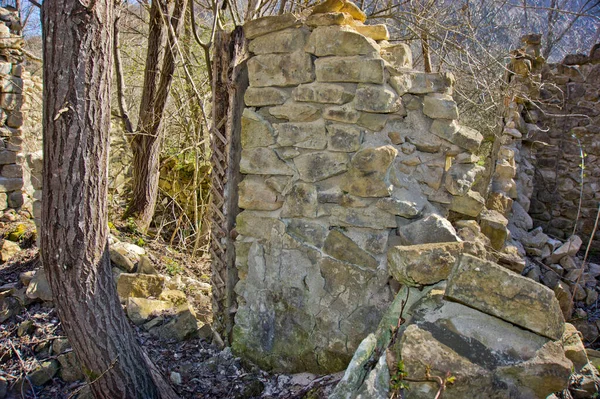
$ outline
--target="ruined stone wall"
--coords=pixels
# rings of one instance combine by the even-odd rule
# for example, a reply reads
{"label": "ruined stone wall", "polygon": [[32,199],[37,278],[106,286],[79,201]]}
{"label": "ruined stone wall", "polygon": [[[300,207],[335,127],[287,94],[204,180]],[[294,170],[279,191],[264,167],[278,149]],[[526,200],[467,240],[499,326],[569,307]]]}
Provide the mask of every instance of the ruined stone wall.
{"label": "ruined stone wall", "polygon": [[[562,239],[568,238],[575,231],[586,243],[592,232],[600,199],[600,45],[595,45],[589,55],[577,54],[567,56],[561,63],[541,65],[541,82],[538,101],[528,106],[525,116],[528,122],[536,124],[539,128],[532,131],[530,139],[534,144],[532,149],[536,159],[535,164],[534,190],[529,211],[536,227],[541,226],[547,234]],[[595,236],[593,247],[596,251],[600,251],[600,230]],[[582,163],[585,167],[583,177],[580,172]]]}
{"label": "ruined stone wall", "polygon": [[[364,14],[348,2],[345,10],[320,14],[318,8],[304,21],[290,14],[247,22],[244,29],[252,55],[248,62],[250,86],[246,92],[241,134],[243,150],[240,167],[244,178],[239,187],[240,213],[237,218],[236,264],[240,280],[236,287],[238,305],[233,336],[233,349],[265,368],[289,371],[329,372],[344,369],[360,341],[375,328],[399,287],[389,277],[386,253],[391,246],[460,241],[459,235],[474,236],[480,232],[476,219],[484,208],[485,199],[471,188],[483,172],[476,154],[483,138],[479,132],[459,125],[457,107],[451,96],[454,77],[446,73],[424,73],[412,70],[412,56],[406,44],[389,44],[386,26],[363,26]],[[457,232],[448,217],[461,229]]]}
{"label": "ruined stone wall", "polygon": [[24,119],[25,102],[24,90],[30,83],[22,65],[23,57],[21,47],[23,43],[20,21],[16,12],[0,8],[0,138],[0,191],[0,212],[9,208],[20,208],[24,202],[22,190],[23,184],[23,157],[21,153],[22,147],[22,127]]}

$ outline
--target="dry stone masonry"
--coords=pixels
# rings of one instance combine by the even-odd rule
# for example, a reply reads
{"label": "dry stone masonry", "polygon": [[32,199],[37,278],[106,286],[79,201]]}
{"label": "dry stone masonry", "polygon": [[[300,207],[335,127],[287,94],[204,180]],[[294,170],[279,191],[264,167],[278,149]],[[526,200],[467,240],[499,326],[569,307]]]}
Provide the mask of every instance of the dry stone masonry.
{"label": "dry stone masonry", "polygon": [[[240,168],[244,178],[239,187],[239,206],[243,210],[237,217],[236,263],[240,280],[235,288],[239,305],[235,319],[233,348],[265,368],[289,371],[329,372],[344,369],[361,340],[375,329],[397,292],[397,282],[390,283],[390,273],[403,283],[422,286],[446,280],[460,251],[486,258],[481,242],[463,243],[461,237],[481,235],[476,219],[485,209],[485,198],[471,189],[483,172],[476,154],[483,138],[479,132],[457,124],[458,110],[452,98],[453,76],[448,73],[424,73],[413,70],[411,51],[404,43],[391,44],[385,25],[363,25],[364,14],[348,3],[327,1],[303,21],[290,14],[249,21],[244,28],[252,55],[248,62],[250,88],[246,91],[241,133],[242,153]],[[389,249],[401,244],[400,250],[417,252],[428,243],[440,244],[431,250],[449,254],[443,267],[413,272],[403,264],[404,256],[397,257]],[[352,11],[338,11],[340,3]],[[449,223],[448,215],[462,222]],[[415,281],[420,272],[427,280]]]}
{"label": "dry stone masonry", "polygon": [[22,127],[26,108],[24,92],[28,85],[32,84],[22,65],[23,57],[21,48],[23,41],[21,34],[22,29],[17,11],[10,11],[4,8],[0,8],[0,135],[1,139],[0,144],[0,212],[9,208],[19,208],[25,203],[22,191],[23,183],[23,157],[20,153],[22,149]]}

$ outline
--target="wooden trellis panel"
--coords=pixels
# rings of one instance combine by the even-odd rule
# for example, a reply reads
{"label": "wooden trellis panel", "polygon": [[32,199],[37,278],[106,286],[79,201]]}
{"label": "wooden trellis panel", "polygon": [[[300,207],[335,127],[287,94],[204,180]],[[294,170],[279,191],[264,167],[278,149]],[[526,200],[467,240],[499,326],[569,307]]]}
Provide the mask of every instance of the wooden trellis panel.
{"label": "wooden trellis panel", "polygon": [[247,44],[242,30],[240,26],[230,33],[221,31],[216,33],[213,64],[213,126],[211,133],[212,164],[210,214],[211,232],[211,242],[210,249],[212,264],[212,285],[214,328],[228,345],[233,325],[233,319],[236,308],[235,295],[233,289],[237,281],[237,272],[235,266],[234,230],[235,218],[239,212],[238,203],[238,185],[240,181],[239,164],[241,156],[241,117],[244,105],[243,96],[248,85],[247,71],[245,62],[247,58]]}

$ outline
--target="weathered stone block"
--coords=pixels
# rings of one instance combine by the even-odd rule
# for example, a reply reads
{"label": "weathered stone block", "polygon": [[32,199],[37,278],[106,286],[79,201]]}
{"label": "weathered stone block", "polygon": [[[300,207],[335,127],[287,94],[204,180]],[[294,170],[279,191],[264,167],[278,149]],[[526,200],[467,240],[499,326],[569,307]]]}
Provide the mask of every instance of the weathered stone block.
{"label": "weathered stone block", "polygon": [[453,242],[460,241],[452,224],[446,219],[436,214],[432,214],[426,217],[399,228],[398,233],[405,245],[413,245],[431,243]]}
{"label": "weathered stone block", "polygon": [[455,82],[454,77],[451,73],[432,73],[416,72],[412,71],[408,72],[402,71],[394,71],[394,76],[390,77],[390,83],[400,96],[406,93],[417,94],[437,93],[448,94],[452,94],[452,88]]}
{"label": "weathered stone block", "polygon": [[363,35],[376,41],[385,40],[389,40],[389,33],[386,25],[382,24],[376,25],[354,25],[354,29],[359,33]]}
{"label": "weathered stone block", "polygon": [[314,15],[324,13],[331,13],[340,12],[341,14],[341,10],[345,4],[345,0],[324,0],[318,4],[313,7],[311,15]]}
{"label": "weathered stone block", "polygon": [[349,56],[375,54],[379,54],[379,47],[373,40],[366,37],[355,31],[351,27],[343,26],[326,26],[315,28],[311,34],[304,50],[319,57],[324,56]]}
{"label": "weathered stone block", "polygon": [[301,242],[320,248],[323,246],[326,236],[327,238],[328,231],[327,227],[320,223],[309,220],[296,218],[290,220],[288,223],[286,232]]}
{"label": "weathered stone block", "polygon": [[0,79],[0,92],[5,93],[11,93],[22,94],[24,86],[23,83],[23,79],[19,78],[15,76],[6,76]]}
{"label": "weathered stone block", "polygon": [[391,44],[384,44],[380,44],[381,48],[380,54],[383,59],[396,68],[412,68],[412,53],[409,46],[405,43]]}
{"label": "weathered stone block", "polygon": [[286,197],[282,210],[281,216],[285,218],[300,217],[313,218],[317,216],[318,201],[317,200],[317,190],[314,185],[302,182],[297,182],[292,188]]}
{"label": "weathered stone block", "polygon": [[353,3],[350,1],[346,1],[343,7],[338,11],[345,13],[350,14],[353,18],[354,19],[361,22],[365,22],[367,18],[366,14],[357,6]]}
{"label": "weathered stone block", "polygon": [[314,152],[312,153],[304,154],[294,158],[294,163],[299,173],[302,180],[309,182],[316,182],[341,173],[347,170],[347,165],[349,161],[348,155],[344,153],[318,152]]}
{"label": "weathered stone block", "polygon": [[327,149],[331,151],[348,152],[355,152],[359,150],[362,137],[362,130],[353,125],[339,124],[332,124],[327,124],[328,139]]}
{"label": "weathered stone block", "polygon": [[397,226],[395,216],[389,213],[372,206],[365,208],[347,208],[340,206],[335,206],[331,209],[330,224],[333,226],[358,227],[362,227],[375,229],[392,228],[396,228]]}
{"label": "weathered stone block", "polygon": [[21,178],[12,178],[0,177],[0,192],[9,192],[21,189],[23,185],[23,179]]}
{"label": "weathered stone block", "polygon": [[446,95],[434,93],[425,96],[424,100],[423,111],[424,114],[434,119],[458,119],[459,115],[457,106],[452,97]]}
{"label": "weathered stone block", "polygon": [[17,153],[13,151],[3,150],[1,151],[0,152],[0,165],[15,164],[17,160]]}
{"label": "weathered stone block", "polygon": [[462,303],[468,306],[497,317],[554,340],[560,340],[564,331],[564,320],[558,303],[552,290],[525,277],[519,275],[499,265],[476,258],[470,255],[463,255],[449,277],[445,297]]}
{"label": "weathered stone block", "polygon": [[371,147],[360,150],[352,157],[351,168],[343,187],[348,193],[361,197],[386,197],[390,195],[392,188],[390,183],[386,180],[387,170],[392,164],[398,151],[392,146],[384,146],[382,147]]}
{"label": "weathered stone block", "polygon": [[360,117],[360,112],[355,110],[355,109],[351,103],[340,106],[333,106],[325,108],[323,112],[323,118],[329,120],[346,123],[353,124],[357,122]]}
{"label": "weathered stone block", "polygon": [[260,239],[269,240],[273,233],[280,235],[285,232],[285,226],[283,222],[278,219],[271,217],[269,217],[259,212],[246,210],[240,213],[236,218],[236,229],[239,234]]}
{"label": "weathered stone block", "polygon": [[305,52],[299,51],[288,54],[265,54],[252,57],[248,62],[248,69],[250,86],[255,87],[282,86],[294,86],[303,83],[307,83],[314,80],[314,74],[311,56]]}
{"label": "weathered stone block", "polygon": [[242,150],[242,155],[240,163],[240,172],[247,174],[270,175],[293,175],[293,169],[281,160],[271,148],[258,148],[246,149]]}
{"label": "weathered stone block", "polygon": [[475,255],[482,255],[486,250],[482,247],[470,242],[448,242],[444,243],[432,243],[416,245],[391,247],[388,251],[388,265],[390,273],[396,280],[402,284],[410,286],[416,286],[431,285],[443,280],[447,279],[457,261],[463,253],[469,253]]}
{"label": "weathered stone block", "polygon": [[248,87],[246,91],[244,97],[245,103],[247,106],[264,107],[262,106],[279,105],[285,103],[288,98],[289,98],[289,94],[285,90],[271,87],[257,88],[259,87]]}
{"label": "weathered stone block", "polygon": [[373,131],[380,131],[385,128],[388,120],[388,115],[384,114],[378,114],[362,112],[357,122],[357,124],[360,126]]}
{"label": "weathered stone block", "polygon": [[288,28],[300,26],[302,22],[291,13],[278,16],[268,16],[249,21],[244,24],[243,28],[246,39],[253,39],[259,36],[278,31]]}
{"label": "weathered stone block", "polygon": [[128,297],[126,303],[127,315],[132,322],[137,325],[140,325],[149,320],[152,313],[167,310],[173,307],[172,303],[167,301],[133,297]]}
{"label": "weathered stone block", "polygon": [[119,297],[123,300],[130,297],[143,298],[154,297],[158,297],[164,288],[165,280],[164,276],[156,275],[155,275],[120,273],[117,283],[117,290]]}
{"label": "weathered stone block", "polygon": [[355,89],[356,89],[354,85],[342,84],[320,83],[314,82],[316,83],[304,84],[299,85],[294,91],[294,97],[296,101],[339,104],[347,103],[354,98]]}
{"label": "weathered stone block", "polygon": [[483,210],[479,216],[481,229],[482,233],[489,238],[493,248],[497,250],[501,250],[505,242],[508,235],[507,224],[508,226],[508,220],[503,215],[496,211],[490,210]]}
{"label": "weathered stone block", "polygon": [[477,217],[481,212],[484,208],[485,202],[484,198],[478,192],[470,190],[465,195],[461,196],[453,196],[449,209],[455,212],[465,215],[473,217]]}
{"label": "weathered stone block", "polygon": [[457,145],[473,153],[477,152],[483,140],[483,136],[476,130],[465,126],[461,126],[457,133],[453,137],[452,142]]}
{"label": "weathered stone block", "polygon": [[270,33],[259,37],[251,41],[249,45],[249,51],[255,54],[284,53],[291,53],[300,50],[304,47],[306,41],[307,31],[300,29],[286,29],[281,31]]}
{"label": "weathered stone block", "polygon": [[241,124],[241,140],[242,148],[247,148],[266,147],[275,143],[274,131],[270,123],[257,113],[246,108],[243,112]]}
{"label": "weathered stone block", "polygon": [[306,25],[313,27],[319,26],[342,25],[352,25],[354,21],[352,17],[349,14],[340,12],[326,12],[328,13],[313,14],[309,16],[306,20]]}
{"label": "weathered stone block", "polygon": [[315,64],[317,80],[321,82],[345,82],[368,83],[383,84],[385,80],[384,73],[384,64],[382,59],[376,59],[357,56],[351,57],[329,57],[316,60]]}
{"label": "weathered stone block", "polygon": [[355,106],[356,110],[375,113],[391,113],[403,111],[401,99],[392,88],[388,86],[360,84],[356,92]]}
{"label": "weathered stone block", "polygon": [[269,187],[262,178],[251,176],[247,176],[238,186],[239,196],[238,204],[241,209],[263,210],[274,210],[278,209],[282,206],[282,202],[278,198],[277,193]]}
{"label": "weathered stone block", "polygon": [[277,143],[281,146],[294,146],[299,148],[316,149],[326,149],[327,141],[325,125],[323,120],[317,120],[319,121],[309,122],[285,123],[273,125],[277,134]]}
{"label": "weathered stone block", "polygon": [[422,207],[418,204],[412,201],[398,199],[396,198],[383,198],[377,201],[376,206],[381,209],[394,215],[400,216],[406,218],[413,218],[417,216],[420,212]]}
{"label": "weathered stone block", "polygon": [[282,105],[273,107],[269,109],[269,113],[275,117],[281,119],[285,119],[292,122],[297,122],[314,121],[320,117],[321,110],[319,107],[309,104],[292,102],[291,100]]}
{"label": "weathered stone block", "polygon": [[339,231],[337,230],[331,230],[328,235],[324,243],[323,250],[325,253],[334,258],[342,261],[371,269],[376,269],[378,266],[378,262],[369,254],[363,250],[351,239]]}

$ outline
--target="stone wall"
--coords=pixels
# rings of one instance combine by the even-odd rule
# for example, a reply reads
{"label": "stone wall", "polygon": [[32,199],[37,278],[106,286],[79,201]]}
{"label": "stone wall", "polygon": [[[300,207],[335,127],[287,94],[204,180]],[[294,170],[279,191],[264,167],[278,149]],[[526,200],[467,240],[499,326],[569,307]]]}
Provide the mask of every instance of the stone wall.
{"label": "stone wall", "polygon": [[412,70],[412,56],[406,44],[389,44],[385,25],[362,25],[365,15],[349,2],[344,9],[337,12],[317,7],[304,21],[290,14],[247,22],[244,29],[252,55],[248,62],[250,86],[246,92],[241,134],[243,148],[240,168],[244,178],[239,187],[239,206],[243,210],[237,217],[236,265],[240,279],[235,289],[239,300],[233,335],[233,349],[265,368],[289,371],[329,372],[344,369],[361,340],[374,330],[398,290],[398,284],[389,278],[387,251],[391,246],[460,241],[459,236],[475,236],[480,232],[476,219],[484,209],[485,199],[472,188],[484,171],[476,154],[483,138],[479,132],[459,125],[457,107],[452,98],[453,75],[446,73],[425,73]]}
{"label": "stone wall", "polygon": [[[534,193],[529,211],[536,227],[541,226],[547,234],[564,240],[576,232],[586,244],[592,232],[600,200],[600,45],[595,45],[589,55],[577,54],[568,55],[560,64],[543,64],[539,66],[541,77],[538,101],[529,104],[525,115],[526,121],[537,125],[539,129],[532,129],[529,139],[533,144],[535,159]],[[600,251],[600,230],[595,234],[594,251]],[[581,164],[585,166],[582,177]]]}
{"label": "stone wall", "polygon": [[0,135],[1,139],[0,144],[0,212],[10,208],[20,208],[24,201],[22,190],[23,184],[23,157],[21,153],[22,147],[22,127],[24,119],[25,104],[25,97],[23,93],[27,85],[31,83],[26,74],[22,65],[23,59],[21,47],[23,43],[20,21],[17,13],[0,7]]}

